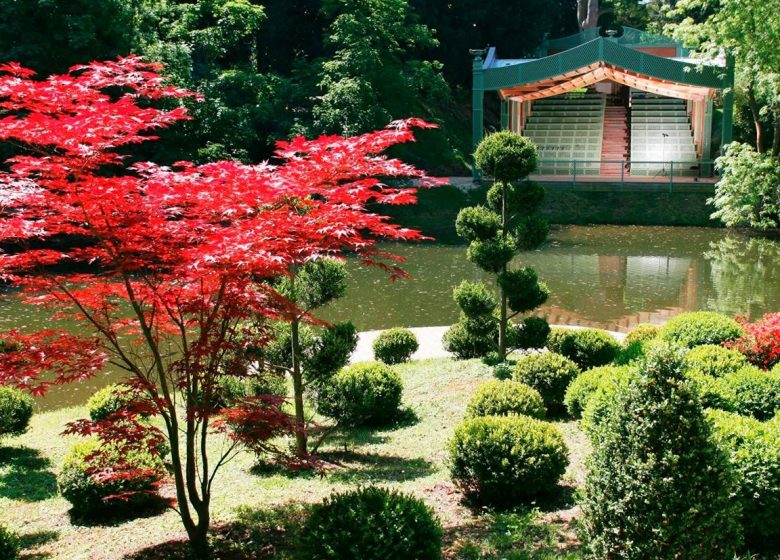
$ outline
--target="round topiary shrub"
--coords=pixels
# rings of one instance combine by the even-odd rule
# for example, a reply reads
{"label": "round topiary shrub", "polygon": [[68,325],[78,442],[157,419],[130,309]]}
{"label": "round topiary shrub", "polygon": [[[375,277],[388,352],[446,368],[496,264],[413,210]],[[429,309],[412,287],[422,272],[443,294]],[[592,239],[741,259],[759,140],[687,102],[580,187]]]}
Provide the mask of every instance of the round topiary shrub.
{"label": "round topiary shrub", "polygon": [[13,532],[8,529],[4,526],[0,524],[0,559],[5,560],[18,560],[21,546],[19,537]]}
{"label": "round topiary shrub", "polygon": [[663,340],[678,345],[690,348],[702,345],[719,345],[724,342],[735,340],[743,334],[743,329],[735,320],[714,312],[691,312],[681,314],[673,318],[660,329],[659,334]]}
{"label": "round topiary shrub", "polygon": [[33,413],[34,401],[30,395],[18,389],[10,387],[0,387],[0,437],[20,435],[26,431]]}
{"label": "round topiary shrub", "polygon": [[122,410],[126,409],[138,398],[136,393],[133,388],[125,384],[113,384],[100,389],[91,396],[87,403],[87,408],[90,419],[96,422],[104,420],[110,416]]}
{"label": "round topiary shrub", "polygon": [[684,365],[688,371],[695,371],[701,374],[716,377],[722,377],[735,372],[749,365],[747,358],[738,352],[718,345],[702,345],[692,348],[686,355]]}
{"label": "round topiary shrub", "polygon": [[580,369],[574,362],[563,356],[552,352],[541,352],[526,356],[519,360],[515,366],[513,380],[526,384],[538,391],[544,400],[545,406],[549,414],[558,414],[565,409],[563,402],[566,391],[569,385],[580,373]]}
{"label": "round topiary shrub", "polygon": [[467,417],[523,415],[541,419],[545,417],[545,409],[544,402],[539,392],[525,384],[509,380],[491,380],[479,386],[468,403],[466,411]]}
{"label": "round topiary shrub", "polygon": [[753,366],[749,366],[726,376],[721,380],[724,390],[734,395],[734,409],[737,413],[754,417],[759,420],[767,420],[773,417],[780,409],[780,375],[772,372],[765,372]]}
{"label": "round topiary shrub", "polygon": [[476,332],[470,328],[479,322],[471,319],[463,319],[462,321],[451,326],[443,336],[443,345],[445,350],[453,354],[457,359],[471,359],[485,356],[497,348],[498,326],[495,320],[485,323],[485,330],[489,329],[488,333]]}
{"label": "round topiary shrub", "polygon": [[588,557],[667,560],[724,560],[733,558],[741,543],[740,505],[732,498],[735,488],[727,457],[711,440],[711,430],[696,395],[684,378],[681,353],[667,348],[653,351],[641,367],[639,377],[618,390],[606,418],[598,427],[584,488],[582,534]]}
{"label": "round topiary shrub", "polygon": [[774,422],[764,423],[748,417],[721,411],[710,410],[706,412],[707,418],[713,426],[713,438],[716,443],[728,456],[732,469],[736,475],[737,489],[737,496],[742,506],[745,535],[749,541],[758,541],[768,539],[774,539],[780,536],[780,526],[777,522],[780,512],[780,434]]}
{"label": "round topiary shrub", "polygon": [[309,560],[378,560],[395,559],[440,560],[442,556],[442,528],[430,507],[415,497],[392,490],[376,487],[366,487],[333,495],[313,507],[301,535],[302,558]]}
{"label": "round topiary shrub", "polygon": [[635,326],[632,330],[628,332],[624,341],[624,346],[628,346],[636,342],[645,342],[654,339],[658,335],[659,327],[652,324],[642,323]]}
{"label": "round topiary shrub", "polygon": [[401,402],[403,389],[402,381],[399,375],[386,365],[378,362],[357,363],[336,373],[323,387],[318,398],[318,409],[320,413],[334,419],[340,424],[346,426],[371,425],[381,425],[396,419]]}
{"label": "round topiary shrub", "polygon": [[703,374],[696,370],[689,370],[684,373],[686,377],[699,396],[703,408],[709,408],[732,412],[736,410],[736,396],[733,388],[726,384],[722,378],[718,378],[710,375]]}
{"label": "round topiary shrub", "polygon": [[567,450],[560,432],[553,424],[525,416],[520,415],[503,417],[491,416],[467,419],[457,427],[453,438],[449,443],[449,461],[452,480],[468,498],[477,502],[493,504],[511,504],[523,501],[538,495],[548,494],[555,489],[568,464]]}
{"label": "round topiary shrub", "polygon": [[[74,512],[82,516],[94,517],[108,511],[115,512],[130,512],[161,503],[157,490],[165,474],[165,467],[160,457],[149,453],[137,451],[125,452],[116,448],[106,450],[106,444],[95,438],[76,444],[65,457],[60,473],[57,479],[61,495],[72,504]],[[96,475],[96,471],[115,468],[121,463],[125,465],[130,476],[107,479]],[[107,499],[118,495],[123,495],[123,499]]]}
{"label": "round topiary shrub", "polygon": [[394,328],[381,332],[374,341],[372,345],[375,359],[391,365],[408,361],[414,353],[418,350],[419,346],[416,336],[410,330],[402,328]]}
{"label": "round topiary shrub", "polygon": [[588,369],[608,364],[614,360],[620,350],[620,345],[613,337],[604,331],[593,329],[583,329],[579,330],[568,330],[565,334],[557,335],[559,339],[555,341],[556,347],[554,351],[572,360],[582,369]]}
{"label": "round topiary shrub", "polygon": [[474,154],[475,163],[486,176],[494,178],[496,182],[509,183],[528,176],[536,168],[538,161],[538,152],[534,143],[528,139],[510,131],[501,131],[487,135],[479,144]]}
{"label": "round topiary shrub", "polygon": [[565,394],[564,403],[570,415],[576,418],[581,416],[593,394],[601,389],[605,389],[629,378],[635,372],[634,368],[627,366],[602,366],[587,370],[575,378],[569,386]]}
{"label": "round topiary shrub", "polygon": [[563,342],[571,330],[558,327],[553,327],[550,331],[547,338],[546,348],[552,352],[560,353],[560,349]]}

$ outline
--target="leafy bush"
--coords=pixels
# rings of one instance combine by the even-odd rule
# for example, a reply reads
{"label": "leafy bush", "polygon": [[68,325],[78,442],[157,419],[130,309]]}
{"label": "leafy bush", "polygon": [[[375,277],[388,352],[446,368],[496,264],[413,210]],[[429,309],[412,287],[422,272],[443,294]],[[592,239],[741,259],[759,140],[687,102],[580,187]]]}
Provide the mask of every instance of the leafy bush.
{"label": "leafy bush", "polygon": [[18,389],[10,387],[0,387],[0,437],[8,435],[14,436],[23,434],[27,429],[33,413],[34,402],[32,397],[26,393]]}
{"label": "leafy bush", "polygon": [[763,369],[770,369],[776,364],[780,364],[780,313],[765,314],[761,319],[753,323],[744,322],[742,326],[745,332],[744,336],[729,345],[745,355],[750,362]]}
{"label": "leafy bush", "polygon": [[394,419],[397,415],[402,396],[403,386],[399,375],[386,365],[376,362],[354,364],[344,369],[333,376],[323,387],[318,400],[318,409],[321,414],[333,418],[340,424],[346,426],[371,425],[381,425]]}
{"label": "leafy bush", "polygon": [[456,304],[463,312],[467,317],[477,317],[492,314],[498,303],[495,296],[487,287],[484,283],[476,282],[462,281],[453,291],[453,297]]}
{"label": "leafy bush", "polygon": [[87,409],[91,420],[96,422],[104,420],[114,414],[129,407],[137,399],[137,393],[133,388],[125,384],[113,384],[105,387],[94,393],[89,399],[87,403]]}
{"label": "leafy bush", "polygon": [[394,328],[381,332],[374,341],[372,346],[375,359],[383,362],[387,364],[394,364],[408,361],[419,346],[416,336],[410,330],[402,328]]}
{"label": "leafy bush", "polygon": [[604,331],[595,329],[579,329],[577,330],[569,330],[562,334],[556,335],[554,351],[574,361],[580,368],[585,369],[606,365],[614,360],[620,349],[618,342],[610,335]]}
{"label": "leafy bush", "polygon": [[525,313],[539,307],[547,301],[550,293],[548,287],[543,282],[539,282],[538,275],[532,268],[525,267],[519,269],[509,270],[498,275],[497,283],[506,295],[509,308],[519,313]]}
{"label": "leafy bush", "polygon": [[449,443],[449,460],[452,479],[470,499],[480,502],[494,504],[511,504],[553,491],[568,465],[567,450],[560,431],[552,424],[525,416],[487,416],[465,420],[457,427],[453,438]]}
{"label": "leafy bush", "polygon": [[737,371],[748,365],[748,361],[743,355],[736,351],[728,349],[722,346],[714,345],[703,345],[692,348],[686,355],[684,365],[687,370],[691,371],[695,371],[701,374],[716,377],[723,377],[730,373]]}
{"label": "leafy bush", "polygon": [[480,240],[488,240],[496,236],[501,225],[499,216],[494,212],[483,206],[462,208],[457,216],[455,225],[457,235],[469,241]]}
{"label": "leafy bush", "polygon": [[357,345],[358,339],[357,330],[353,323],[347,322],[333,324],[323,329],[304,351],[303,361],[302,365],[306,379],[315,385],[320,385],[328,380],[334,374],[346,366]]}
{"label": "leafy bush", "polygon": [[537,149],[533,142],[528,139],[510,131],[500,131],[488,135],[481,141],[474,154],[475,163],[486,176],[493,177],[497,182],[508,183],[524,178],[534,171],[538,162],[538,154]]}
{"label": "leafy bush", "polygon": [[565,394],[564,403],[570,415],[574,417],[580,417],[585,409],[591,396],[601,389],[608,390],[608,386],[613,386],[620,381],[626,380],[635,373],[635,369],[627,366],[602,366],[587,370],[575,378],[569,386]]}
{"label": "leafy bush", "polygon": [[716,312],[697,312],[683,313],[673,318],[660,329],[659,334],[662,339],[671,343],[690,348],[702,345],[719,345],[725,342],[732,341],[740,337],[743,333],[742,327],[735,320],[717,313]]}
{"label": "leafy bush", "polygon": [[493,273],[499,273],[505,265],[511,261],[514,256],[515,250],[515,244],[511,238],[497,237],[496,238],[484,241],[475,240],[471,242],[467,250],[467,256],[468,260],[484,270]]}
{"label": "leafy bush", "polygon": [[548,414],[557,414],[564,410],[563,400],[568,386],[580,372],[579,368],[574,362],[563,356],[552,352],[542,352],[526,356],[519,360],[515,366],[513,378],[517,381],[524,383],[537,390],[541,395],[544,401]]}
{"label": "leafy bush", "polygon": [[467,406],[467,417],[525,415],[536,418],[544,418],[545,414],[544,402],[541,396],[537,391],[525,384],[509,380],[493,380],[480,385],[474,393]]}
{"label": "leafy bush", "polygon": [[699,396],[703,408],[709,408],[732,412],[736,410],[736,396],[733,388],[727,385],[722,378],[717,378],[709,375],[703,374],[695,370],[685,371],[685,375]]}
{"label": "leafy bush", "polygon": [[413,496],[377,487],[366,487],[333,495],[320,504],[314,506],[301,534],[303,558],[313,560],[376,560],[399,559],[438,560],[442,557],[442,529],[431,508]]}
{"label": "leafy bush", "polygon": [[706,413],[708,419],[713,426],[713,439],[728,456],[737,481],[737,495],[743,510],[743,523],[746,538],[756,540],[780,537],[780,525],[776,522],[780,514],[780,434],[774,423],[762,423],[752,418],[721,411],[710,410]]}
{"label": "leafy bush", "polygon": [[740,414],[752,416],[759,420],[767,420],[773,417],[780,409],[780,375],[770,372],[764,372],[751,365],[734,373],[728,375],[722,379],[723,388],[734,395],[734,409]]}
{"label": "leafy bush", "polygon": [[544,347],[550,332],[550,328],[546,319],[539,317],[526,317],[520,325],[511,325],[507,332],[507,347],[515,349],[539,349]]}
{"label": "leafy bush", "polygon": [[637,325],[627,334],[623,345],[626,347],[636,342],[644,342],[656,338],[659,331],[659,327],[652,324],[642,323]]}
{"label": "leafy bush", "polygon": [[654,350],[643,365],[639,377],[618,391],[605,419],[597,428],[582,503],[584,516],[582,526],[585,547],[592,558],[610,558],[672,560],[680,559],[695,560],[731,559],[741,542],[740,507],[731,497],[735,488],[727,459],[710,438],[711,432],[696,395],[684,379],[681,353],[667,348]]}
{"label": "leafy bush", "polygon": [[0,559],[5,560],[18,560],[21,546],[19,537],[14,533],[1,524],[0,527]]}
{"label": "leafy bush", "polygon": [[[71,503],[76,513],[93,517],[108,510],[115,511],[131,511],[159,503],[158,487],[165,474],[164,464],[160,458],[151,454],[137,451],[123,452],[117,448],[113,449],[95,438],[76,444],[66,455],[57,481],[62,496]],[[96,476],[96,472],[116,468],[119,462],[127,466],[126,472],[129,476],[108,478]],[[107,499],[120,495],[124,497],[120,499]]]}
{"label": "leafy bush", "polygon": [[[443,336],[443,345],[445,349],[453,354],[459,359],[470,359],[485,356],[497,347],[496,343],[498,326],[496,322],[491,322],[493,332],[486,334],[479,334],[469,331],[466,321],[462,321],[453,325],[447,330]],[[469,320],[469,324],[474,323]]]}
{"label": "leafy bush", "polygon": [[546,347],[552,352],[560,353],[560,349],[563,342],[568,335],[571,329],[566,329],[558,327],[555,327],[551,329],[547,339]]}

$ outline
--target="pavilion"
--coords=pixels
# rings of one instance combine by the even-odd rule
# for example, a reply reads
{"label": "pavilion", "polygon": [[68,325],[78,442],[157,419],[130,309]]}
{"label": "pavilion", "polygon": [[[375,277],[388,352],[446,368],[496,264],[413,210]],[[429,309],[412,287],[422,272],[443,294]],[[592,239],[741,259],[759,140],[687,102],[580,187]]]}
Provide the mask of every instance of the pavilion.
{"label": "pavilion", "polygon": [[[539,175],[580,175],[627,180],[632,177],[707,177],[712,175],[713,135],[719,149],[732,140],[734,68],[729,59],[703,60],[694,56],[680,43],[670,38],[626,27],[621,34],[610,30],[604,37],[596,27],[568,37],[544,41],[533,59],[499,59],[495,47],[473,51],[473,144],[477,146],[484,134],[484,97],[486,92],[497,92],[500,100],[501,127],[531,138],[540,149]],[[722,107],[720,127],[715,123],[715,103]]]}

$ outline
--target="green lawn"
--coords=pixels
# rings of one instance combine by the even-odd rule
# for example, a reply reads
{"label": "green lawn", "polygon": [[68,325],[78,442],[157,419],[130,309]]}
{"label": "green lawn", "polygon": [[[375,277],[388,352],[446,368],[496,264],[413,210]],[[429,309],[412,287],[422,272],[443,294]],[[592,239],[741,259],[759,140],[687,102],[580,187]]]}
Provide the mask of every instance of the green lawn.
{"label": "green lawn", "polygon": [[[576,513],[571,500],[572,489],[582,481],[587,442],[574,422],[559,422],[569,445],[572,460],[558,504],[529,504],[529,509],[498,513],[468,509],[449,479],[446,467],[446,443],[463,414],[467,400],[476,386],[491,376],[489,369],[477,361],[458,362],[442,358],[395,366],[405,382],[405,405],[414,413],[393,429],[357,431],[322,448],[322,456],[332,464],[324,473],[290,474],[259,469],[252,454],[242,454],[221,471],[213,506],[216,543],[224,551],[219,558],[243,558],[235,549],[250,550],[255,558],[289,558],[305,504],[320,500],[331,492],[370,482],[400,488],[418,495],[438,512],[446,531],[446,558],[474,559],[481,558],[533,559],[574,558],[577,545],[572,524]],[[0,520],[23,535],[24,558],[115,560],[122,558],[181,558],[181,546],[170,542],[184,538],[177,515],[171,510],[135,520],[85,524],[69,515],[69,503],[57,495],[55,476],[66,450],[79,438],[60,436],[65,422],[86,415],[84,408],[77,407],[36,415],[27,435],[3,441],[0,457]]]}

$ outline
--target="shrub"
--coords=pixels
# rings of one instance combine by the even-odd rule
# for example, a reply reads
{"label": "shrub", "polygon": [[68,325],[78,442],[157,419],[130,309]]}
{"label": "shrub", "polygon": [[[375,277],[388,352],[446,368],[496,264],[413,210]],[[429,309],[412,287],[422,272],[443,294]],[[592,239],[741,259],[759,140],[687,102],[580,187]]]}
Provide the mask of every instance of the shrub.
{"label": "shrub", "polygon": [[[131,511],[159,503],[160,499],[157,493],[157,489],[165,473],[163,462],[158,456],[138,451],[122,452],[118,448],[106,450],[106,444],[95,438],[76,444],[65,457],[58,479],[61,495],[72,504],[74,512],[92,517],[107,511]],[[106,479],[95,475],[96,470],[113,469],[120,463],[126,464],[128,477]],[[123,499],[107,499],[119,495],[123,495]],[[99,449],[106,452],[97,453]]]}
{"label": "shrub", "polygon": [[467,406],[467,417],[525,415],[536,418],[544,418],[545,414],[544,402],[541,396],[537,391],[525,384],[509,380],[493,380],[480,385],[474,393]]}
{"label": "shrub", "polygon": [[332,324],[321,331],[308,348],[304,348],[303,365],[304,374],[307,381],[315,385],[320,385],[325,382],[333,375],[347,365],[350,357],[356,348],[358,340],[357,330],[353,323],[347,322]]}
{"label": "shrub", "polygon": [[734,340],[740,337],[743,332],[742,328],[735,320],[713,312],[691,312],[681,314],[673,318],[660,329],[659,334],[665,341],[690,348],[701,345],[719,345],[725,342]]}
{"label": "shrub", "polygon": [[566,390],[571,382],[580,372],[579,367],[571,360],[553,352],[542,352],[523,357],[517,362],[513,376],[514,380],[524,383],[537,390],[542,396],[548,413],[555,414],[562,412],[564,408],[563,402]]}
{"label": "shrub", "polygon": [[659,327],[652,324],[642,323],[635,326],[626,336],[624,343],[624,348],[636,342],[645,342],[654,339],[658,335]]}
{"label": "shrub", "polygon": [[526,317],[520,325],[509,325],[507,332],[507,347],[515,349],[539,349],[544,347],[551,330],[546,319],[539,317]]}
{"label": "shrub", "polygon": [[100,389],[91,396],[87,403],[87,409],[91,420],[96,422],[104,420],[110,416],[120,411],[128,408],[137,398],[137,394],[133,388],[125,384],[113,384]]}
{"label": "shrub", "polygon": [[366,487],[333,495],[320,504],[314,506],[301,534],[303,558],[313,560],[371,560],[400,559],[439,560],[442,555],[442,529],[431,508],[413,496],[377,487]]}
{"label": "shrub", "polygon": [[778,429],[772,422],[765,424],[754,419],[722,411],[711,410],[706,413],[708,419],[713,426],[713,438],[716,443],[728,456],[737,481],[737,496],[742,506],[744,531],[747,539],[764,539],[780,537],[780,525],[776,522],[780,514],[780,443]]}
{"label": "shrub", "polygon": [[685,375],[699,396],[703,408],[709,408],[732,412],[736,410],[736,396],[733,388],[727,385],[723,379],[704,374],[694,370],[685,371]]}
{"label": "shrub", "polygon": [[614,338],[604,331],[593,329],[583,329],[581,330],[570,330],[564,335],[559,335],[560,339],[557,343],[556,352],[572,360],[582,369],[588,369],[608,364],[614,360],[620,350],[620,346]]}
{"label": "shrub", "polygon": [[387,364],[393,364],[405,362],[409,360],[414,352],[420,347],[415,336],[410,330],[402,328],[394,328],[382,332],[374,341],[372,346],[375,359],[383,362]]}
{"label": "shrub", "polygon": [[753,323],[743,322],[744,336],[733,342],[730,346],[744,354],[750,362],[763,369],[770,369],[776,364],[780,364],[780,313],[765,314],[760,320]]}
{"label": "shrub", "polygon": [[33,398],[26,393],[18,389],[10,387],[0,387],[0,437],[8,435],[12,436],[23,434],[27,429],[33,413],[34,403]]}
{"label": "shrub", "polygon": [[684,380],[681,353],[667,348],[654,350],[642,366],[639,377],[618,391],[605,420],[598,426],[584,489],[582,527],[585,547],[592,558],[609,558],[671,560],[675,559],[698,560],[731,559],[741,542],[740,507],[732,498],[734,487],[727,458],[710,439],[711,432],[696,395]]}
{"label": "shrub", "polygon": [[395,419],[401,402],[403,386],[399,375],[386,365],[376,362],[354,364],[338,372],[323,387],[318,400],[318,410],[324,415],[332,418],[344,426],[373,425],[380,425]]}
{"label": "shrub", "polygon": [[[459,359],[470,359],[484,356],[497,349],[497,323],[491,322],[496,333],[480,334],[474,333],[469,331],[465,320],[455,324],[448,329],[443,336],[443,345],[446,350],[454,355]],[[469,320],[469,325],[474,321]]]}
{"label": "shrub", "polygon": [[567,450],[560,431],[552,424],[525,416],[487,416],[465,420],[457,427],[453,438],[449,444],[449,460],[452,479],[469,498],[478,502],[494,504],[511,504],[553,491],[568,465]]}
{"label": "shrub", "polygon": [[493,177],[496,182],[507,183],[526,177],[536,168],[538,161],[538,153],[535,144],[530,140],[510,131],[500,131],[488,135],[481,141],[474,154],[475,164],[483,171],[486,176]]}
{"label": "shrub", "polygon": [[483,206],[477,206],[464,208],[460,211],[456,219],[456,232],[458,236],[469,241],[478,240],[488,240],[496,236],[501,225],[499,215]]}
{"label": "shrub", "polygon": [[725,390],[734,394],[734,410],[740,414],[752,416],[760,420],[766,420],[773,417],[780,409],[780,375],[770,372],[764,372],[751,365],[723,378],[722,382]]}
{"label": "shrub", "polygon": [[564,403],[570,415],[574,417],[580,417],[585,409],[591,396],[599,390],[615,384],[620,380],[628,379],[635,370],[627,366],[604,366],[590,369],[577,376],[569,386],[565,394]]}
{"label": "shrub", "polygon": [[716,377],[723,377],[730,373],[737,371],[748,365],[747,359],[737,351],[728,349],[722,346],[714,345],[703,345],[692,348],[686,355],[684,365],[688,371],[695,371],[701,374]]}
{"label": "shrub", "polygon": [[569,335],[570,329],[556,327],[551,329],[547,339],[546,347],[552,352],[560,353],[560,349],[564,339]]}
{"label": "shrub", "polygon": [[18,560],[21,546],[19,537],[14,533],[1,524],[0,527],[0,559],[5,560]]}

